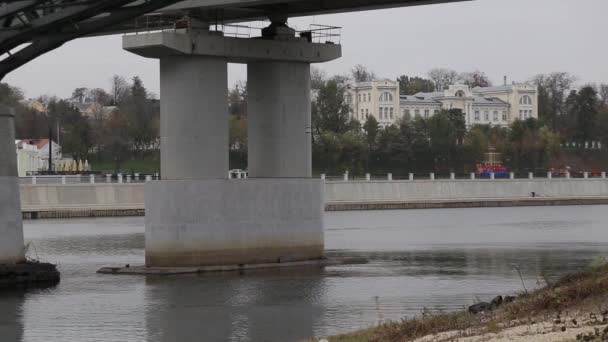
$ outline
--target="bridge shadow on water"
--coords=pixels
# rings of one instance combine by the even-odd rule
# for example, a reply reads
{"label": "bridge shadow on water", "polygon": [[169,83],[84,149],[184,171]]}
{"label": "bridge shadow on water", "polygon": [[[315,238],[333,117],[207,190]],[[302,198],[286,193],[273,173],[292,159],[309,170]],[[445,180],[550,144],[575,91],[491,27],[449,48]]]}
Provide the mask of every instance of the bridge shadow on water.
{"label": "bridge shadow on water", "polygon": [[314,335],[315,327],[322,323],[321,319],[325,308],[321,305],[324,285],[323,271],[319,269],[294,269],[290,270],[249,272],[245,275],[233,274],[229,275],[190,276],[168,277],[147,277],[146,282],[145,300],[148,304],[148,309],[145,314],[148,340],[167,342],[172,341],[294,341],[307,339]]}

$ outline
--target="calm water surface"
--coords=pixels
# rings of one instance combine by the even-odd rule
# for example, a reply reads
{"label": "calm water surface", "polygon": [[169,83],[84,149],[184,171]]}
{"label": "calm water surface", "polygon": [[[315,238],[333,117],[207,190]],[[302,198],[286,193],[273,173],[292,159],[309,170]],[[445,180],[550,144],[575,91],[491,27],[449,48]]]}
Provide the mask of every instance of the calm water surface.
{"label": "calm water surface", "polygon": [[508,294],[523,290],[514,265],[520,268],[527,288],[535,287],[546,277],[555,277],[563,273],[583,269],[596,257],[608,254],[608,206],[457,209],[326,213],[326,246],[329,255],[370,257],[370,263],[313,270],[259,272],[242,275],[233,274],[198,276],[153,277],[99,275],[94,272],[103,265],[142,264],[144,252],[143,218],[25,221],[25,238],[32,243],[30,255],[61,265],[62,281],[56,288],[22,293],[0,292],[0,341],[296,341],[314,336],[323,336],[367,327],[383,320],[415,316],[424,308],[443,310],[459,309],[479,299],[488,300],[498,294]]}

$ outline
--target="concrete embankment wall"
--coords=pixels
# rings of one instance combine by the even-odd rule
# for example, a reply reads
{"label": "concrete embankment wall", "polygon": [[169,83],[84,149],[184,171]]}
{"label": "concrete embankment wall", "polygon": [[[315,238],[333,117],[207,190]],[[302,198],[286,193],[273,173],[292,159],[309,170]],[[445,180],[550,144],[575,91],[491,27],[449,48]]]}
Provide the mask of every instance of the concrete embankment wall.
{"label": "concrete embankment wall", "polygon": [[399,181],[342,182],[327,182],[325,186],[325,196],[326,202],[335,202],[350,201],[355,202],[376,201],[395,201],[475,199],[520,198],[531,197],[531,191],[542,197],[575,197],[608,196],[608,179],[599,179],[539,179],[531,180],[527,179],[505,180],[455,180]]}
{"label": "concrete embankment wall", "polygon": [[[608,204],[608,179],[597,178],[593,179],[526,179],[504,180],[433,180],[399,181],[337,182],[326,182],[325,187],[326,210],[414,209],[429,208],[488,207],[511,206],[572,205],[595,204]],[[532,198],[532,191],[536,197]]]}
{"label": "concrete embankment wall", "polygon": [[[417,208],[436,208],[547,205],[600,204],[608,204],[608,179],[576,179],[452,180],[326,182],[324,187],[326,210],[402,209]],[[138,183],[113,184],[21,185],[21,205],[25,218],[85,217],[93,216],[122,216],[143,215],[144,203],[144,184]],[[532,198],[530,192],[535,192],[538,197]]]}
{"label": "concrete embankment wall", "polygon": [[132,216],[143,215],[144,203],[144,187],[142,183],[126,184],[67,184],[21,185],[21,205],[24,218],[49,218],[107,216]]}

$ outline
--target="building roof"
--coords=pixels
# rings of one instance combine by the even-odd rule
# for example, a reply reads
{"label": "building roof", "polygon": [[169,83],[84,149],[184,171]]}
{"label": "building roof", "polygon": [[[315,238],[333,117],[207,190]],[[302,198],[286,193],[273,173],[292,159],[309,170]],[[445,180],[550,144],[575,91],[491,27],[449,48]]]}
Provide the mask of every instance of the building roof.
{"label": "building roof", "polygon": [[493,97],[487,98],[475,96],[473,98],[474,105],[508,105],[508,103],[498,98]]}
{"label": "building roof", "polygon": [[426,96],[419,96],[419,94],[415,94],[417,95],[401,95],[400,98],[400,102],[402,103],[406,102],[414,104],[435,104],[440,105],[441,103],[433,98],[434,97]]}
{"label": "building roof", "polygon": [[472,89],[472,91],[477,92],[493,92],[510,91],[513,89],[513,85],[502,85],[502,86],[482,87],[477,87]]}
{"label": "building roof", "polygon": [[44,146],[48,145],[49,139],[20,139],[22,140],[17,140],[16,143],[18,146],[22,146],[22,144],[27,144],[36,146],[39,149],[43,148]]}

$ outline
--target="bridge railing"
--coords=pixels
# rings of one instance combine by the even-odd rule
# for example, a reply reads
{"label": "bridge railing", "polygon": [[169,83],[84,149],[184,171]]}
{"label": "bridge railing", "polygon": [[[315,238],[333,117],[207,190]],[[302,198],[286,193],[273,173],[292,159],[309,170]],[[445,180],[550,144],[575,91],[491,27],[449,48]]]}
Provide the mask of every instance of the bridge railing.
{"label": "bridge railing", "polygon": [[142,183],[153,180],[159,180],[160,176],[157,174],[141,174],[137,173],[133,174],[122,174],[101,174],[79,175],[42,175],[19,177],[19,183],[22,184],[43,185],[48,184],[92,184],[115,183],[122,183],[126,184],[135,183]]}
{"label": "bridge railing", "polygon": [[452,180],[456,181],[461,180],[511,180],[534,179],[540,180],[563,179],[608,179],[606,171],[596,171],[594,172],[558,173],[546,172],[526,172],[502,174],[501,175],[489,173],[485,174],[471,173],[405,173],[395,174],[391,173],[381,174],[373,174],[369,173],[363,174],[353,174],[346,172],[341,175],[330,175],[322,174],[315,176],[329,182],[354,181],[439,181]]}

